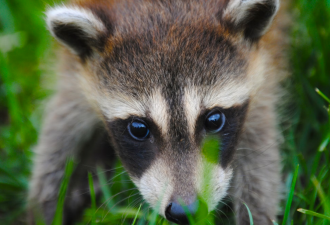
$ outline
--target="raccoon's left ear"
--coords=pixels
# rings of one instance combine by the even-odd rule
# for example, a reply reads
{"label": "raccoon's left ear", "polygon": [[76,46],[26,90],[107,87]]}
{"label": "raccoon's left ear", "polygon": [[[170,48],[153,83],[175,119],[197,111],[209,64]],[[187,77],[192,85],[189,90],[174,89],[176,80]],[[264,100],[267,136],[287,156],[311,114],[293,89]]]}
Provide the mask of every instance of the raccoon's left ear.
{"label": "raccoon's left ear", "polygon": [[108,31],[104,24],[93,12],[88,9],[81,8],[77,7],[71,7],[61,6],[49,9],[46,13],[47,19],[46,17],[47,26],[51,33],[57,40],[74,53],[84,59],[85,58],[92,54],[93,51],[101,48],[104,43]]}
{"label": "raccoon's left ear", "polygon": [[245,38],[251,41],[257,41],[266,32],[278,10],[280,5],[279,0],[224,0],[224,6],[220,13],[220,20],[222,24],[229,29],[235,32],[242,32]]}

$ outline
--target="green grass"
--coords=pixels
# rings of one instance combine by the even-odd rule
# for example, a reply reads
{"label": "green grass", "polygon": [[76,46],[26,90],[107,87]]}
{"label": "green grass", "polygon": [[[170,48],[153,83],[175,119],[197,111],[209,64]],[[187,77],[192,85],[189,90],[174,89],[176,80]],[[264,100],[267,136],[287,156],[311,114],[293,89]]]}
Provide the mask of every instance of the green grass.
{"label": "green grass", "polygon": [[291,208],[291,206],[294,194],[296,182],[297,180],[299,169],[299,165],[296,166],[298,167],[296,167],[292,181],[290,190],[289,195],[287,199],[286,208],[285,206],[284,216],[283,220],[282,225],[285,225],[287,223]]}
{"label": "green grass", "polygon": [[[283,131],[284,141],[282,148],[284,190],[278,224],[329,225],[330,207],[330,149],[329,145],[330,137],[330,114],[329,110],[330,80],[330,0],[293,0],[293,25],[291,35],[291,46],[289,53],[292,76],[284,85],[290,95],[282,113],[282,121],[280,125]],[[47,4],[53,4],[60,1],[36,0],[32,1],[14,0],[0,0],[0,218],[1,224],[24,224],[25,218],[25,201],[32,162],[33,150],[39,132],[44,103],[51,92],[49,88],[53,81],[52,62],[53,58],[51,48],[52,42],[43,22],[43,12]],[[101,182],[104,204],[100,207],[91,206],[85,213],[81,225],[92,222],[96,224],[128,224],[141,225],[149,221],[157,221],[161,224],[169,224],[150,210],[146,204],[141,204],[142,200],[137,191],[129,180],[128,176],[118,163],[114,178],[109,185],[102,173],[102,169],[98,169],[98,176]],[[223,216],[221,220],[230,224],[230,220]],[[294,173],[296,166],[300,164],[298,173]],[[208,220],[214,221],[215,217]]]}
{"label": "green grass", "polygon": [[[61,225],[62,223],[63,211],[65,200],[67,190],[69,183],[69,181],[74,169],[74,164],[73,160],[68,159],[65,170],[65,173],[61,185],[59,193],[58,201],[54,218],[52,225]],[[91,194],[93,194],[92,191]]]}

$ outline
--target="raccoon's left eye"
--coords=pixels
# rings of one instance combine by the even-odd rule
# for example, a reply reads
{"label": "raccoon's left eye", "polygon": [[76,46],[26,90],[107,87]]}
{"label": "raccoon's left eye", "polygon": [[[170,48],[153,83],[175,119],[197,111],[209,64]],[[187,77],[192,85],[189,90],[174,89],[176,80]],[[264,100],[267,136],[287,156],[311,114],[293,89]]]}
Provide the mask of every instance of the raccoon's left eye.
{"label": "raccoon's left eye", "polygon": [[139,141],[142,141],[148,138],[149,133],[149,129],[145,123],[139,120],[134,120],[128,125],[128,129],[130,136]]}
{"label": "raccoon's left eye", "polygon": [[212,133],[216,133],[220,131],[224,126],[225,122],[225,115],[222,113],[218,111],[214,111],[216,112],[211,112],[207,117],[205,123],[205,127],[206,131]]}

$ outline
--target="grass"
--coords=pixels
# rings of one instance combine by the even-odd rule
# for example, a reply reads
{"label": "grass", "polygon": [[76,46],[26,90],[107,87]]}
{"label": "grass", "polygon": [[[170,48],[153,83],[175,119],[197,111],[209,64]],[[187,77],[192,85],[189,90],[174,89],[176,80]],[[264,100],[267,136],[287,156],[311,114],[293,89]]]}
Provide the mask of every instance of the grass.
{"label": "grass", "polygon": [[245,205],[248,212],[249,217],[250,225],[254,225],[253,218],[252,214],[247,204],[245,202],[244,205]]}
{"label": "grass", "polygon": [[285,225],[287,223],[290,212],[292,202],[295,188],[296,183],[298,175],[299,170],[299,166],[298,164],[295,170],[289,194],[286,205],[284,213],[285,213],[284,216],[283,220],[282,225]]}
{"label": "grass", "polygon": [[[65,170],[63,181],[62,181],[59,193],[58,201],[57,205],[54,219],[52,225],[61,225],[62,223],[63,210],[65,201],[66,194],[69,183],[69,181],[74,169],[74,164],[73,160],[68,160]],[[93,194],[92,191],[91,194]]]}
{"label": "grass", "polygon": [[[292,0],[293,4],[292,15],[294,19],[291,35],[291,47],[289,54],[292,76],[284,85],[290,94],[290,98],[282,114],[283,119],[280,125],[283,131],[284,141],[282,148],[284,189],[278,224],[330,225],[330,174],[329,170],[330,160],[330,114],[329,110],[330,84],[330,0]],[[43,103],[51,93],[51,89],[46,89],[53,81],[54,75],[52,71],[51,38],[46,30],[43,20],[43,12],[47,4],[46,0],[25,1],[21,0],[0,0],[0,162],[0,218],[1,224],[24,224],[25,216],[25,200],[28,187],[28,179],[31,171],[33,148],[36,143],[40,127]],[[118,163],[111,185],[102,185],[103,199],[104,205],[96,210],[92,207],[86,210],[81,225],[92,222],[96,224],[132,224],[141,225],[151,221],[156,221],[160,224],[169,224],[148,209],[147,204],[140,204],[141,198],[127,176]],[[100,168],[97,174],[103,184],[107,183]],[[221,220],[230,224],[230,220],[223,216]],[[299,172],[294,172],[299,163]],[[52,0],[50,4],[59,2]],[[214,221],[215,217],[208,220]]]}

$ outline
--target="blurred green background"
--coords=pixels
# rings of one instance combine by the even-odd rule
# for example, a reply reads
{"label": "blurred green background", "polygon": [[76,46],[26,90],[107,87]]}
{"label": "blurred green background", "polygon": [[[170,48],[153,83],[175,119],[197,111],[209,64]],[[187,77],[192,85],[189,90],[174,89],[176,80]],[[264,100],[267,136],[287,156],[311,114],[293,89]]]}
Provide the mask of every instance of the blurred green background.
{"label": "blurred green background", "polygon": [[[292,77],[283,84],[289,94],[285,99],[285,105],[281,111],[282,119],[280,123],[284,138],[282,157],[284,189],[283,194],[283,199],[280,210],[279,221],[283,219],[286,203],[288,199],[293,172],[297,165],[300,165],[298,176],[288,219],[283,224],[304,224],[330,224],[329,220],[323,219],[297,212],[298,208],[308,209],[330,217],[330,165],[329,142],[330,138],[329,105],[326,100],[316,93],[315,88],[321,90],[326,96],[330,97],[330,0],[292,0],[292,7],[290,11],[293,18],[289,55]],[[33,148],[36,143],[40,127],[44,103],[52,92],[51,87],[54,82],[54,55],[52,49],[53,41],[46,29],[43,18],[46,5],[54,5],[60,1],[36,0],[0,0],[0,224],[25,224],[25,201],[33,154]],[[108,191],[114,192],[130,187],[126,182],[119,182]],[[123,208],[128,205],[123,196],[119,196],[114,202],[122,201]],[[117,181],[129,179],[124,175]],[[122,221],[122,217],[117,217],[118,221]]]}

